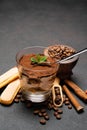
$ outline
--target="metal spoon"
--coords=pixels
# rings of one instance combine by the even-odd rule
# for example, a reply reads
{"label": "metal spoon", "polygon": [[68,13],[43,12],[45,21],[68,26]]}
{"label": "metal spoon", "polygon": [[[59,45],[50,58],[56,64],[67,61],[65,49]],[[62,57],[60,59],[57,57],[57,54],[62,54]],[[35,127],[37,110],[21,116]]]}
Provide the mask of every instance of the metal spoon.
{"label": "metal spoon", "polygon": [[61,60],[57,60],[56,62],[61,63],[65,61],[75,57],[85,52],[87,52],[87,48],[85,48],[81,50],[72,55],[67,57],[67,58]]}
{"label": "metal spoon", "polygon": [[42,62],[38,64],[40,65],[45,65],[50,66],[55,63],[61,63],[71,59],[72,58],[73,58],[87,51],[87,48],[85,48],[77,52],[76,53],[69,56],[61,60],[56,60],[56,61],[52,63],[48,62]]}
{"label": "metal spoon", "polygon": [[87,48],[85,48],[77,52],[76,53],[69,56],[61,60],[56,60],[56,61],[52,63],[48,62],[42,63],[42,64],[50,66],[55,63],[59,63],[59,64],[68,60],[70,60],[70,59],[75,57],[85,52],[87,52]]}

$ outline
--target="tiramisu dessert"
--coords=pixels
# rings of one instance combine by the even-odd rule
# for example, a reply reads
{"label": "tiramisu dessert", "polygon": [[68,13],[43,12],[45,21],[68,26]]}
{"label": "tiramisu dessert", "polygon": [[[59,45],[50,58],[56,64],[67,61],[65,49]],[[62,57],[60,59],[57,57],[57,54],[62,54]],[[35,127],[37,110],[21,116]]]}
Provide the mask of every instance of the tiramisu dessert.
{"label": "tiramisu dessert", "polygon": [[[51,90],[54,80],[55,79],[58,68],[58,64],[54,63],[56,61],[53,58],[45,56],[44,55],[43,53],[39,53],[35,54],[34,52],[30,53],[29,52],[26,54],[21,55],[19,59],[17,59],[18,67],[20,75],[20,79],[22,88],[22,92],[23,92],[25,96],[26,94],[29,99],[29,94],[34,94],[34,95],[36,94],[35,98],[37,98],[39,95],[40,94],[45,92],[49,92]],[[17,56],[18,58],[20,54],[18,54]],[[49,64],[49,63],[53,63],[54,64]],[[35,99],[33,99],[35,100],[37,99]]]}

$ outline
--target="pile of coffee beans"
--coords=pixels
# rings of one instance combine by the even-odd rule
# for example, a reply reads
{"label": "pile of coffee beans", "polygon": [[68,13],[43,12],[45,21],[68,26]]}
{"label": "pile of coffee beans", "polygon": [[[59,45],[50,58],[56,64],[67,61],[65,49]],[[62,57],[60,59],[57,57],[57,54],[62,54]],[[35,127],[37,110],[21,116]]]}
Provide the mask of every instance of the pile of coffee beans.
{"label": "pile of coffee beans", "polygon": [[48,54],[49,56],[58,60],[60,60],[65,58],[75,53],[76,51],[72,48],[68,46],[64,45],[60,45],[56,44],[58,45],[49,46],[48,49]]}
{"label": "pile of coffee beans", "polygon": [[46,121],[50,119],[49,114],[47,112],[46,108],[41,108],[43,109],[35,109],[33,113],[35,114],[33,115],[39,115],[37,116],[41,117],[39,121],[41,124],[46,124]]}
{"label": "pile of coffee beans", "polygon": [[[49,111],[52,111],[53,114],[56,119],[59,120],[62,118],[63,111],[62,108],[64,106],[60,107],[60,108],[54,105],[53,103],[52,94],[50,95],[49,99],[42,103],[38,103],[38,105],[36,102],[36,104],[26,100],[22,97],[21,91],[20,91],[15,98],[14,101],[16,103],[20,102],[20,101],[25,103],[26,107],[29,109],[33,109],[33,113],[34,115],[39,117],[39,122],[40,124],[45,125],[50,119]],[[72,109],[72,105],[71,104],[68,97],[63,93],[63,105],[65,104],[66,105],[68,109]],[[57,96],[56,101],[57,99],[56,103],[59,103],[60,99],[60,92],[59,94],[58,88],[55,89],[56,93],[56,98]]]}

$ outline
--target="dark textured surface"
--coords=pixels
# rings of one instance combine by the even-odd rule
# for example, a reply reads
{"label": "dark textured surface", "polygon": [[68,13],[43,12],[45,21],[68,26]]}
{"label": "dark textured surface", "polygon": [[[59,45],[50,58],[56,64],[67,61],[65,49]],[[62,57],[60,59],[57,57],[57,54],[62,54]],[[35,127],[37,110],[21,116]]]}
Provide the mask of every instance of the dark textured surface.
{"label": "dark textured surface", "polygon": [[[82,49],[86,47],[87,47],[87,7],[86,0],[52,0],[23,0],[0,0],[0,74],[4,73],[6,71],[16,64],[15,57],[16,53],[21,49],[28,46],[35,45],[41,45],[46,46],[58,43],[66,44],[71,46],[78,50]],[[72,110],[68,110],[64,105],[63,110],[62,120],[56,120],[51,112],[49,112],[50,114],[50,119],[47,123],[47,124],[43,126],[39,124],[38,119],[40,119],[33,115],[33,111],[26,108],[22,103],[16,104],[11,104],[13,105],[7,107],[2,105],[0,105],[0,130],[55,130],[64,130],[62,129],[69,130],[74,130],[74,129],[78,130],[87,129],[87,104],[86,104],[79,99],[78,99],[81,104],[85,107],[84,112],[79,114],[76,112],[74,108]],[[83,90],[87,89],[87,53],[86,53],[82,55],[81,55],[78,63],[74,69],[73,72],[74,72],[73,77],[75,81]]]}

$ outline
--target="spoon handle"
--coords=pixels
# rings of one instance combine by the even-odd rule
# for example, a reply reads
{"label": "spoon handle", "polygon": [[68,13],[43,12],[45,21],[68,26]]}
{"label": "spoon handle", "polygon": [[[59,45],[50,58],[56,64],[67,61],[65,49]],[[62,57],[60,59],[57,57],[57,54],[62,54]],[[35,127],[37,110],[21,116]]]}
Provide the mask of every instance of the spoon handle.
{"label": "spoon handle", "polygon": [[85,52],[87,52],[87,48],[83,49],[70,56],[66,58],[59,61],[58,62],[60,63],[70,59],[81,54]]}

